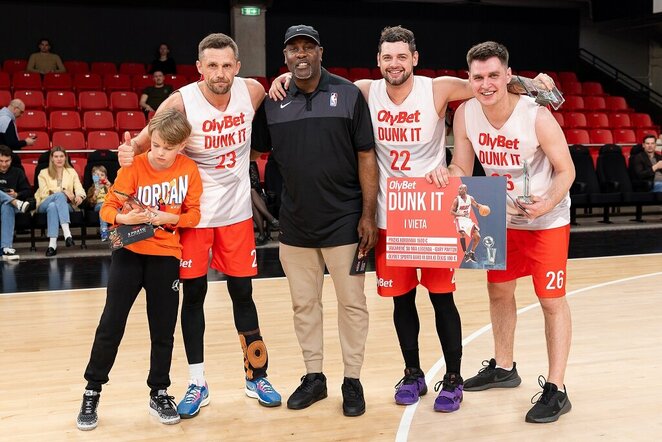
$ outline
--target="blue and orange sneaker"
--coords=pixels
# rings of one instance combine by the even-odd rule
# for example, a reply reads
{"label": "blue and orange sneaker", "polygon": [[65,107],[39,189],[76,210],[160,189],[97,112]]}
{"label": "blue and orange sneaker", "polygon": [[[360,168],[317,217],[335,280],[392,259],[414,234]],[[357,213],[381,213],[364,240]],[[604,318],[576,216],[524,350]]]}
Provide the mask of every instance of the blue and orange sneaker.
{"label": "blue and orange sneaker", "polygon": [[281,405],[281,395],[276,391],[265,377],[260,377],[253,380],[246,379],[245,393],[249,397],[258,399],[258,402],[265,407],[275,407]]}
{"label": "blue and orange sneaker", "polygon": [[200,408],[208,405],[210,401],[209,395],[209,391],[206,381],[204,386],[199,386],[194,383],[190,383],[186,393],[185,393],[184,397],[179,403],[177,407],[177,411],[182,419],[194,418],[199,412]]}

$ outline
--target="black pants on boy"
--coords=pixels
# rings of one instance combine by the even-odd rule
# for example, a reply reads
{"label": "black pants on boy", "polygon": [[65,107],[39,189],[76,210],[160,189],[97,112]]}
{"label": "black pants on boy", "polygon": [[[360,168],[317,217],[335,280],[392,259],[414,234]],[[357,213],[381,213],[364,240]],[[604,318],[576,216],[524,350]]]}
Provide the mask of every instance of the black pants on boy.
{"label": "black pants on boy", "polygon": [[171,365],[174,337],[174,331],[177,319],[179,299],[179,259],[172,256],[140,255],[123,248],[113,252],[108,281],[106,303],[97,328],[89,362],[84,375],[88,389],[100,392],[103,384],[107,383],[109,373],[114,363],[125,329],[130,310],[141,289],[145,289],[151,344],[150,369],[147,381],[153,395],[170,385],[169,373]]}

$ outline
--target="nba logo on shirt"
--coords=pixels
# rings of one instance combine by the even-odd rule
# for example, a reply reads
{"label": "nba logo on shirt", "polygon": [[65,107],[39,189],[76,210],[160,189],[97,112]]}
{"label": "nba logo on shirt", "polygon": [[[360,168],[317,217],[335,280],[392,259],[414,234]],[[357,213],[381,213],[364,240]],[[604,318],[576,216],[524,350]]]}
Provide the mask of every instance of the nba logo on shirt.
{"label": "nba logo on shirt", "polygon": [[330,106],[332,107],[336,107],[337,105],[337,92],[336,94],[335,92],[330,95]]}

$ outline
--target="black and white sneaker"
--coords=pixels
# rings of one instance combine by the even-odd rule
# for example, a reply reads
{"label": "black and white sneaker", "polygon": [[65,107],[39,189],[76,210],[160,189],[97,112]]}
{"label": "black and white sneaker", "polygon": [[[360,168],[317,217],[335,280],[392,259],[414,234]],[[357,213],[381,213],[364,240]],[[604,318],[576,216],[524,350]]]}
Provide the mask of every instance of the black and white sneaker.
{"label": "black and white sneaker", "polygon": [[21,213],[26,213],[28,210],[30,206],[30,203],[27,201],[22,201],[17,199],[15,200],[16,206]]}
{"label": "black and white sneaker", "polygon": [[166,390],[159,390],[158,394],[150,397],[150,414],[159,418],[160,422],[168,425],[180,423],[180,417],[177,411],[177,407],[173,396],[169,396]]}
{"label": "black and white sneaker", "polygon": [[559,391],[557,386],[552,383],[546,382],[545,378],[541,375],[538,379],[539,385],[543,388],[542,392],[538,392],[533,396],[531,401],[534,405],[525,416],[525,421],[531,423],[545,423],[554,422],[558,420],[560,416],[570,411],[572,407],[567,395],[567,393]]}
{"label": "black and white sneaker", "polygon": [[492,359],[483,361],[483,368],[479,371],[477,375],[464,381],[464,391],[480,391],[492,388],[513,388],[521,385],[521,379],[517,372],[516,365],[513,361],[513,367],[511,371],[496,367],[496,361],[493,357]]}
{"label": "black and white sneaker", "polygon": [[20,257],[16,252],[15,248],[6,247],[2,249],[2,259],[7,261],[16,260],[20,259]]}
{"label": "black and white sneaker", "polygon": [[97,409],[100,397],[100,393],[92,390],[85,390],[80,411],[77,418],[77,427],[79,430],[86,431],[96,429],[98,420]]}

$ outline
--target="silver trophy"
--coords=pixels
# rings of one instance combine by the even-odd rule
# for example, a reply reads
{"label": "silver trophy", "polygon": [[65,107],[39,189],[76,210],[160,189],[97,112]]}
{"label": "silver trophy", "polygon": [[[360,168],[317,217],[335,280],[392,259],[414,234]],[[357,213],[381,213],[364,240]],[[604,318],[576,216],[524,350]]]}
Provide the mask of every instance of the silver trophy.
{"label": "silver trophy", "polygon": [[530,179],[528,165],[528,163],[525,159],[523,162],[523,195],[517,197],[518,202],[521,204],[532,204],[533,202],[530,192]]}
{"label": "silver trophy", "polygon": [[487,262],[488,265],[495,265],[496,259],[496,255],[497,249],[493,247],[495,242],[492,236],[486,236],[483,240],[483,244],[486,250]]}
{"label": "silver trophy", "polygon": [[547,90],[537,86],[532,79],[517,76],[518,81],[525,90],[525,93],[529,96],[535,99],[536,103],[542,106],[551,105],[555,111],[559,109],[559,108],[565,101],[561,92],[554,86],[552,90]]}

